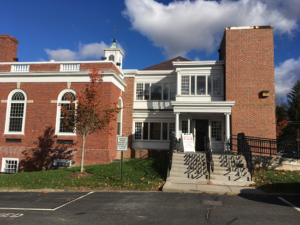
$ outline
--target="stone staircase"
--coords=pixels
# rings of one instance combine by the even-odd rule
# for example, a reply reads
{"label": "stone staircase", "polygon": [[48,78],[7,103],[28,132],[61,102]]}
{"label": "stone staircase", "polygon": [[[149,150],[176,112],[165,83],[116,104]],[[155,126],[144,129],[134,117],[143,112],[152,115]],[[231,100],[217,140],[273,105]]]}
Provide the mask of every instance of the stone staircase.
{"label": "stone staircase", "polygon": [[243,186],[250,185],[254,183],[248,170],[244,156],[239,155],[221,154],[213,154],[213,170],[210,175],[210,181],[208,178],[208,174],[206,162],[206,155],[203,153],[173,153],[172,164],[170,175],[167,179],[167,182],[175,183],[198,184],[207,184],[224,185]]}
{"label": "stone staircase", "polygon": [[172,161],[172,165],[170,173],[170,177],[167,178],[167,182],[178,183],[187,183],[206,184],[208,183],[207,176],[208,176],[206,162],[206,158],[205,154],[197,153],[187,153],[189,154],[181,153],[174,153],[173,156]]}

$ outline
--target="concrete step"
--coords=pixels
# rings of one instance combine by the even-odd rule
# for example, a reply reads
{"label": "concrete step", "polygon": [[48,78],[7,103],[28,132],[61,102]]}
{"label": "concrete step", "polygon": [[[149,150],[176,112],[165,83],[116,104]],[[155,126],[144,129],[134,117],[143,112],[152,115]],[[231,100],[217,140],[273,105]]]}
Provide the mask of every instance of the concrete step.
{"label": "concrete step", "polygon": [[191,179],[187,178],[175,177],[176,178],[172,177],[168,177],[167,180],[167,182],[175,183],[190,184],[208,184],[208,180],[206,179]]}
{"label": "concrete step", "polygon": [[235,181],[219,180],[210,180],[210,184],[215,185],[222,185],[237,186],[245,186],[254,184],[254,182],[252,181]]}
{"label": "concrete step", "polygon": [[235,156],[221,155],[212,155],[213,160],[214,159],[225,160],[245,160],[245,157],[240,155]]}
{"label": "concrete step", "polygon": [[[206,167],[200,168],[201,167],[197,168],[186,168],[180,167],[182,168],[175,168],[177,167],[173,168],[172,167],[171,172],[179,173],[183,173],[193,171],[198,171],[202,170],[207,171]],[[225,170],[224,172],[226,172]]]}
{"label": "concrete step", "polygon": [[248,171],[242,172],[237,172],[231,171],[233,172],[227,171],[214,171],[210,173],[213,175],[221,175],[226,176],[224,175],[231,176],[239,176],[243,177],[248,176],[250,177],[251,175]]}
{"label": "concrete step", "polygon": [[172,178],[179,177],[183,178],[196,179],[207,179],[207,174],[206,172],[198,174],[196,173],[177,173],[173,172],[173,174],[171,171],[170,176]]}
{"label": "concrete step", "polygon": [[216,180],[231,181],[251,181],[251,175],[250,177],[248,176],[243,177],[242,175],[242,177],[236,176],[220,175],[211,174],[210,176],[210,180]]}
{"label": "concrete step", "polygon": [[176,168],[181,169],[195,168],[206,167],[206,162],[205,165],[200,166],[202,165],[191,165],[177,164],[172,164],[171,170]]}
{"label": "concrete step", "polygon": [[228,167],[213,167],[213,172],[224,172],[222,173],[229,172],[249,172],[248,168],[244,168]]}
{"label": "concrete step", "polygon": [[233,164],[225,164],[213,163],[213,166],[216,168],[247,168],[247,165],[245,164],[237,164],[239,165]]}

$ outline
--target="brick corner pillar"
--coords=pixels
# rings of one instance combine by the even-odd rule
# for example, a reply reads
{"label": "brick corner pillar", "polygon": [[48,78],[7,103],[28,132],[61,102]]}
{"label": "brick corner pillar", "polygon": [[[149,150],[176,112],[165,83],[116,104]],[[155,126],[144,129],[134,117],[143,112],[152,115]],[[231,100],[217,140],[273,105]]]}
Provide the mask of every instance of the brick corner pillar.
{"label": "brick corner pillar", "polygon": [[[253,27],[246,27],[226,28],[220,47],[220,60],[225,60],[225,101],[236,101],[232,109],[231,133],[235,135],[239,133],[244,132],[246,136],[253,136],[267,138],[276,139],[275,97],[274,55],[273,34],[273,26],[266,26],[262,27],[257,26]],[[269,91],[269,97],[262,97],[262,91]]]}
{"label": "brick corner pillar", "polygon": [[134,151],[132,148],[132,135],[133,117],[133,113],[134,95],[134,91],[135,77],[125,77],[125,82],[127,83],[127,87],[125,88],[124,97],[124,102],[123,121],[123,133],[122,131],[123,136],[128,136],[128,151],[124,153],[124,157],[127,158],[132,158],[133,153],[134,155]]}
{"label": "brick corner pillar", "polygon": [[18,40],[13,37],[10,35],[0,35],[0,62],[14,62],[13,58],[16,58],[17,56]]}

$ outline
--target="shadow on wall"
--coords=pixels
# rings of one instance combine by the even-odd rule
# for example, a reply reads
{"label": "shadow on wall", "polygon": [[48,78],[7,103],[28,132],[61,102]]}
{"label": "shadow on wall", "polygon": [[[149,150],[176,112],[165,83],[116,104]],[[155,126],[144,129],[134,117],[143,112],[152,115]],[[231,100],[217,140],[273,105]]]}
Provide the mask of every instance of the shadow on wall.
{"label": "shadow on wall", "polygon": [[73,160],[73,153],[77,149],[69,149],[72,145],[68,144],[68,145],[61,144],[56,146],[54,136],[55,130],[52,126],[47,128],[42,136],[38,137],[38,147],[25,150],[21,153],[25,156],[20,162],[20,170],[24,172],[28,172],[39,171],[43,170],[43,167],[49,168],[52,164],[54,159],[64,159]]}

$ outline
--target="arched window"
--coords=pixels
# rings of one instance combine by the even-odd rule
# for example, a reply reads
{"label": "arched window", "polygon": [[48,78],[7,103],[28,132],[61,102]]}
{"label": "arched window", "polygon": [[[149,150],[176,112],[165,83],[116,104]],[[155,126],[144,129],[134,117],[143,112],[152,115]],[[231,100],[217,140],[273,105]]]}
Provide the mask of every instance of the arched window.
{"label": "arched window", "polygon": [[26,109],[26,105],[27,97],[25,92],[19,89],[16,89],[9,94],[7,104],[6,124],[5,129],[5,133],[16,134],[24,134],[25,119]]}
{"label": "arched window", "polygon": [[109,57],[109,61],[114,61],[114,55],[110,55]]}
{"label": "arched window", "polygon": [[121,97],[120,97],[118,101],[118,107],[121,108],[118,113],[117,122],[117,135],[120,135],[121,137],[122,133],[122,113],[123,113],[122,109],[123,105]]}
{"label": "arched window", "polygon": [[75,132],[65,125],[63,121],[64,117],[64,115],[61,110],[61,108],[62,106],[67,108],[69,111],[70,107],[70,102],[69,98],[71,97],[73,100],[75,96],[75,91],[74,91],[70,89],[66,89],[59,94],[58,99],[57,110],[56,129],[56,134],[59,135],[76,135]]}

